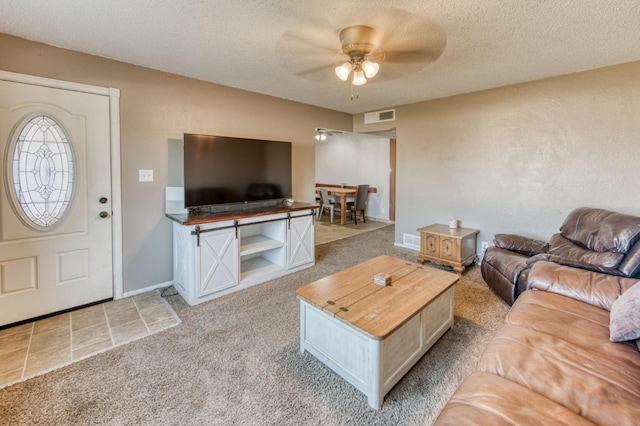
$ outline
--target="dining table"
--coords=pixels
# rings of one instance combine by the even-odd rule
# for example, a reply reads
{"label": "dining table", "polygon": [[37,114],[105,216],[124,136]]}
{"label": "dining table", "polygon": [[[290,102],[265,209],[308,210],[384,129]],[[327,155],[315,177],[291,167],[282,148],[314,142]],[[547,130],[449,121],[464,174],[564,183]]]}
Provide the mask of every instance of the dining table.
{"label": "dining table", "polygon": [[340,199],[341,225],[346,225],[346,205],[348,197],[355,197],[356,193],[356,188],[342,187],[317,187],[316,189],[318,192],[320,188],[326,189],[329,195]]}

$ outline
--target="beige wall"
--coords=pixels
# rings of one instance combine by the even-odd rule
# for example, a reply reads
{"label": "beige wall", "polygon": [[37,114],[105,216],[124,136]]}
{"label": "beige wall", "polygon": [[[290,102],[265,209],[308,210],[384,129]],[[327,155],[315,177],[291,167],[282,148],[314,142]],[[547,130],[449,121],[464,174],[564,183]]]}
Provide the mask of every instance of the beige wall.
{"label": "beige wall", "polygon": [[[546,239],[555,232],[568,212],[579,205],[595,206],[640,215],[640,183],[635,174],[640,153],[640,62],[449,98],[396,107],[397,121],[376,127],[363,125],[363,114],[354,116],[221,86],[39,44],[0,34],[0,69],[15,72],[120,89],[122,159],[125,292],[172,280],[170,222],[163,217],[163,189],[168,183],[168,139],[180,139],[184,131],[293,141],[294,198],[305,201],[313,200],[314,172],[314,126],[342,129],[360,132],[397,127],[396,241],[402,243],[402,233],[416,234],[416,227],[457,218],[463,226],[481,229],[480,240],[490,241],[496,232],[518,233]],[[138,169],[154,169],[154,183],[138,183]]]}
{"label": "beige wall", "polygon": [[[397,128],[397,189],[396,242],[402,243],[403,233],[417,234],[416,228],[437,222],[446,223],[451,218],[460,219],[462,226],[481,229],[478,248],[482,239],[491,243],[495,233],[517,233],[545,239],[557,231],[568,212],[579,206],[591,206],[640,215],[640,180],[637,173],[640,155],[640,61],[541,81],[397,107],[397,121],[391,124]],[[369,131],[361,114],[354,116],[354,132]]]}
{"label": "beige wall", "polygon": [[[123,255],[125,292],[143,288],[172,280],[171,225],[163,211],[163,189],[168,183],[168,139],[181,139],[184,132],[224,135],[289,141],[293,142],[293,197],[300,201],[314,201],[314,173],[315,161],[314,128],[318,126],[350,130],[352,123],[351,115],[191,79],[119,62],[61,49],[0,34],[0,70],[9,71],[100,86],[121,89],[120,101],[123,213]],[[138,183],[138,169],[154,169],[154,183]]]}

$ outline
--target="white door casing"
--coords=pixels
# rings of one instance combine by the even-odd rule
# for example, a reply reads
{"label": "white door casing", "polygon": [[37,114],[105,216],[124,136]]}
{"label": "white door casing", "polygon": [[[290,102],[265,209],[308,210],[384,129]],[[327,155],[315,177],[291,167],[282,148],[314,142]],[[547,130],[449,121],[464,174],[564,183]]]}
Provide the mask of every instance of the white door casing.
{"label": "white door casing", "polygon": [[[122,260],[118,99],[120,91],[5,72],[0,72],[0,206],[0,326],[108,298],[122,296]],[[34,116],[45,129],[49,123],[59,124],[58,132],[69,139],[69,157],[73,157],[71,180],[73,184],[72,196],[63,215],[53,226],[44,226],[41,220],[34,225],[18,201],[15,190],[24,186],[17,185],[14,170],[18,168],[14,154],[17,146],[16,138]],[[50,172],[54,162],[45,150],[31,157],[37,161],[28,163],[35,173],[38,192],[42,193],[44,184],[59,175]],[[101,217],[100,212],[106,212],[106,217]],[[99,202],[103,196],[107,202]]]}

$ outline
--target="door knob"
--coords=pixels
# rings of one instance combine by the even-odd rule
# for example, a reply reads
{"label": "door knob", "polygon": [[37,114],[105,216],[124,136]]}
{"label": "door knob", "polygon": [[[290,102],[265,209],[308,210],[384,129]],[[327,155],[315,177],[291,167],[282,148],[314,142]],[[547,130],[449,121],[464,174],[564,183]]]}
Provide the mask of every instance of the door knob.
{"label": "door knob", "polygon": [[108,212],[104,211],[103,211],[99,213],[99,216],[102,218],[107,218],[109,216]]}
{"label": "door knob", "polygon": [[108,201],[109,200],[105,197],[101,197],[99,200],[100,203],[103,204],[107,203]]}

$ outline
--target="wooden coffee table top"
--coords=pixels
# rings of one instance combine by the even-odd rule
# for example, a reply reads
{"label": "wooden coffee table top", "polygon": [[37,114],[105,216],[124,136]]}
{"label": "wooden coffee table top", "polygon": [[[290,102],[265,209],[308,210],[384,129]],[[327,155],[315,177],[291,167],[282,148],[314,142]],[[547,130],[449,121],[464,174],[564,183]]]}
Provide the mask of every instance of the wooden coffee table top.
{"label": "wooden coffee table top", "polygon": [[[348,324],[357,328],[374,339],[384,339],[454,284],[459,279],[456,274],[389,256],[383,255],[301,287],[296,292],[298,297]],[[373,276],[378,273],[386,273],[392,275],[391,286],[381,286],[373,283]]]}

